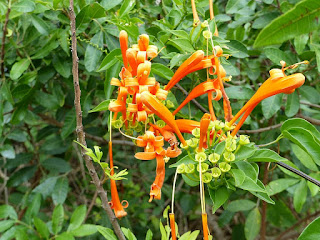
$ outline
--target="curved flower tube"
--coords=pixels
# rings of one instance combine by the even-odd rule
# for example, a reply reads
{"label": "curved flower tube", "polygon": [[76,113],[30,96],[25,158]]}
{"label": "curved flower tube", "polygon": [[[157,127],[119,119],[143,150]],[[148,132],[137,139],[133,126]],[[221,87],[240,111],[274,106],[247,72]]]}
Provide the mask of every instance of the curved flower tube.
{"label": "curved flower tube", "polygon": [[139,36],[138,44],[140,51],[147,51],[149,44],[149,36],[147,34],[143,34]]}
{"label": "curved flower tube", "polygon": [[[195,120],[183,119],[179,119],[174,121],[176,122],[176,123],[180,131],[180,132],[185,133],[189,133],[191,134],[193,129],[198,128],[200,128],[200,122],[194,121]],[[162,129],[169,131],[173,131],[173,129],[168,125],[167,125]]]}
{"label": "curved flower tube", "polygon": [[175,220],[175,216],[174,213],[169,213],[170,224],[171,232],[171,238],[172,240],[176,240],[177,239],[176,236]]}
{"label": "curved flower tube", "polygon": [[211,117],[210,114],[206,113],[205,113],[201,119],[200,122],[200,132],[199,145],[198,150],[200,153],[203,149],[203,146],[205,139],[207,135],[208,128],[211,121]]}
{"label": "curved flower tube", "polygon": [[215,91],[216,93],[216,97],[212,100],[216,100],[216,101],[220,100],[221,96],[221,91],[215,86],[214,82],[210,81],[206,81],[206,82],[201,83],[194,88],[193,89],[189,94],[187,97],[173,113],[174,116],[177,112],[178,112],[190,101],[195,98],[200,96],[209,91]]}
{"label": "curved flower tube", "polygon": [[156,158],[157,162],[156,176],[155,180],[151,186],[149,203],[150,202],[154,199],[160,200],[161,198],[161,188],[162,188],[165,176],[165,162],[163,156],[158,155]]}
{"label": "curved flower tube", "polygon": [[126,31],[122,30],[121,29],[119,36],[120,47],[121,51],[124,64],[125,68],[128,66],[128,60],[127,62],[126,52],[128,48],[128,35]]}
{"label": "curved flower tube", "polygon": [[239,121],[239,125],[232,133],[233,137],[235,135],[241,126],[247,116],[250,114],[254,107],[264,99],[277,94],[282,93],[286,94],[291,93],[297,88],[304,84],[305,78],[303,74],[299,73],[294,74],[289,76],[285,76],[282,71],[283,70],[277,69],[271,69],[270,72],[270,77],[262,84],[258,90],[253,96],[243,107],[235,116],[229,123],[230,127],[244,112],[245,114],[242,119],[241,124]]}
{"label": "curved flower tube", "polygon": [[168,109],[148,91],[145,91],[141,93],[141,100],[144,105],[150,110],[154,113],[171,127],[177,135],[183,145],[186,145],[185,139],[183,137],[176,123],[175,122],[174,117]]}
{"label": "curved flower tube", "polygon": [[[120,201],[119,197],[115,180],[111,179],[110,178],[111,192],[111,202],[109,202],[109,203],[111,207],[114,211],[116,217],[120,219],[121,218],[127,215],[126,211],[123,209],[128,207],[128,202],[125,200],[121,202]],[[114,175],[113,155],[112,148],[112,142],[110,139],[109,144],[109,149],[110,165],[111,173],[110,171],[111,176]],[[122,204],[124,203],[125,205],[123,206]]]}

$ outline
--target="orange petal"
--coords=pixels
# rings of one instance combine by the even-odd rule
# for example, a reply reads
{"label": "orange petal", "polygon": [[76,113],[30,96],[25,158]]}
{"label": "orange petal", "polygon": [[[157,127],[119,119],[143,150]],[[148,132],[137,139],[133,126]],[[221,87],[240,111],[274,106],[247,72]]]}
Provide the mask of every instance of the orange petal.
{"label": "orange petal", "polygon": [[135,76],[137,73],[137,65],[138,67],[137,60],[137,53],[134,49],[130,48],[126,51],[126,54],[129,64],[131,67],[132,71],[132,75]]}
{"label": "orange petal", "polygon": [[210,114],[206,113],[205,113],[201,119],[200,122],[200,131],[199,146],[198,151],[202,151],[203,145],[204,142],[207,135],[207,131],[210,123],[211,122],[211,118]]}
{"label": "orange petal", "polygon": [[148,49],[149,43],[149,36],[147,34],[143,34],[139,36],[138,44],[140,51],[146,51]]}
{"label": "orange petal", "polygon": [[172,240],[176,240],[177,239],[176,236],[175,221],[175,217],[174,213],[169,213],[170,224],[171,232],[171,238]]}
{"label": "orange petal", "polygon": [[174,158],[178,156],[182,153],[181,149],[178,148],[172,149],[169,147],[168,148],[166,151],[166,156],[172,158]]}
{"label": "orange petal", "polygon": [[128,48],[128,35],[126,31],[122,30],[120,32],[119,38],[121,51],[124,64],[125,67],[129,66],[128,65],[127,57],[126,56],[126,52]]}
{"label": "orange petal", "polygon": [[[193,129],[196,128],[200,128],[200,122],[195,121],[193,120],[183,119],[182,119],[175,120],[175,121],[180,131],[184,133],[189,133],[191,134]],[[166,125],[163,129],[163,130],[172,131],[174,130],[168,125]]]}
{"label": "orange petal", "polygon": [[172,128],[177,135],[181,142],[185,145],[186,145],[186,143],[176,123],[175,122],[174,118],[170,111],[158,100],[150,93],[146,91],[142,93],[141,94],[141,100],[145,106],[149,109],[165,122]]}
{"label": "orange petal", "polygon": [[161,198],[161,188],[162,188],[165,176],[165,162],[163,156],[157,156],[156,158],[157,162],[156,177],[151,187],[150,193],[150,197],[149,201],[150,203],[153,199],[157,199],[160,200]]}
{"label": "orange petal", "polygon": [[145,62],[138,65],[137,72],[137,77],[139,84],[145,85],[147,79],[150,73],[151,69],[151,62],[149,61],[145,61]]}
{"label": "orange petal", "polygon": [[182,109],[187,103],[193,99],[202,95],[209,91],[216,91],[215,87],[212,81],[207,81],[202,83],[201,83],[194,88],[193,89],[186,98],[180,105],[173,113],[173,115],[174,115]]}
{"label": "orange petal", "polygon": [[124,208],[121,203],[119,197],[117,189],[115,180],[110,179],[111,189],[111,206],[114,211],[116,217],[120,219],[121,218],[127,215],[126,210],[125,212]]}
{"label": "orange petal", "polygon": [[112,78],[110,82],[110,85],[116,86],[120,86],[121,84],[120,80],[116,78]]}
{"label": "orange petal", "polygon": [[202,213],[202,220],[203,232],[203,236],[204,240],[208,240],[209,238],[208,224],[207,221],[207,215],[206,213]]}
{"label": "orange petal", "polygon": [[156,57],[158,53],[158,48],[154,45],[149,45],[147,49],[147,57],[152,59]]}
{"label": "orange petal", "polygon": [[154,152],[139,152],[135,154],[135,158],[142,160],[151,160],[155,158],[156,158],[156,153]]}
{"label": "orange petal", "polygon": [[110,103],[108,107],[109,110],[113,112],[119,112],[125,110],[126,108],[125,102],[118,100],[111,102]]}

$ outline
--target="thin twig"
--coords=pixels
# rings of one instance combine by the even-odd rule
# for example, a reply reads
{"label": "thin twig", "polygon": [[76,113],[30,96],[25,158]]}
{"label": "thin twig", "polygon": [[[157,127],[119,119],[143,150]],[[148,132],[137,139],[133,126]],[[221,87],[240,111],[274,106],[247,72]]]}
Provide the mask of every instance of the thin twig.
{"label": "thin twig", "polygon": [[[190,100],[204,113],[208,113],[208,110],[203,107],[199,102],[194,99]],[[181,85],[177,83],[175,86],[185,94],[186,96],[190,94],[181,86]]]}
{"label": "thin twig", "polygon": [[11,0],[9,0],[8,3],[8,7],[5,19],[5,21],[3,29],[2,43],[1,48],[1,56],[0,60],[1,68],[1,75],[4,81],[5,78],[4,65],[5,45],[5,40],[7,32],[7,27],[9,19],[9,15],[11,10]]}
{"label": "thin twig", "polygon": [[318,108],[320,109],[320,105],[314,104],[304,101],[300,101],[300,104],[306,105],[311,107]]}
{"label": "thin twig", "polygon": [[304,119],[315,125],[316,125],[320,126],[320,120],[315,119],[307,116],[305,116],[300,113],[299,113],[295,116],[298,117],[302,118]]}
{"label": "thin twig", "polygon": [[257,130],[240,130],[237,132],[241,133],[250,134],[259,133],[272,130],[273,129],[274,129],[278,128],[282,126],[282,123],[278,123],[280,124],[273,125],[268,127],[256,129]]}
{"label": "thin twig", "polygon": [[[75,97],[74,103],[76,111],[76,121],[77,125],[76,130],[78,141],[85,146],[87,146],[85,138],[85,134],[83,129],[82,118],[82,113],[80,101],[81,92],[79,84],[78,68],[78,64],[79,60],[77,54],[76,24],[73,0],[70,0],[70,5],[69,10],[71,30],[72,42],[72,55],[73,63],[72,68]],[[91,177],[95,186],[100,197],[102,202],[102,206],[106,212],[109,219],[113,227],[115,233],[120,240],[126,240],[121,230],[118,222],[108,202],[108,198],[106,192],[100,182],[100,180],[93,165],[92,159],[87,155],[85,153],[85,149],[81,148],[82,157],[85,159],[85,162],[88,169]]]}

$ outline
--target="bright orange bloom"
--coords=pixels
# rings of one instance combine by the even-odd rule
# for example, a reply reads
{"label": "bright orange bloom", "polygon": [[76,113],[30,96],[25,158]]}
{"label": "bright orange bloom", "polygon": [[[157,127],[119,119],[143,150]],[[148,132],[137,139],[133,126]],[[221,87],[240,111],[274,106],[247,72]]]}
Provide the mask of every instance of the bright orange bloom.
{"label": "bright orange bloom", "polygon": [[165,156],[170,157],[176,157],[181,154],[181,150],[177,148],[173,149],[169,147],[167,150],[163,149],[164,143],[164,138],[161,136],[155,136],[153,132],[147,131],[144,136],[139,136],[137,142],[137,146],[144,147],[144,152],[139,152],[135,154],[135,158],[142,160],[151,160],[156,158],[157,162],[156,177],[152,185],[151,186],[149,203],[154,199],[161,200],[161,189],[163,185],[165,174],[165,163],[164,158]]}
{"label": "bright orange bloom", "polygon": [[121,51],[124,64],[125,67],[128,67],[128,63],[126,55],[126,52],[128,48],[128,35],[126,31],[122,30],[120,32],[119,39],[120,43],[120,47]]}
{"label": "bright orange bloom", "polygon": [[176,240],[177,239],[176,236],[175,220],[175,216],[174,213],[169,213],[170,224],[171,230],[171,236],[172,240]]}
{"label": "bright orange bloom", "polygon": [[141,100],[145,106],[154,113],[161,119],[169,125],[177,135],[181,142],[185,145],[186,145],[185,139],[183,137],[177,125],[171,112],[158,100],[149,92],[146,91],[141,93]]}
{"label": "bright orange bloom", "polygon": [[[189,133],[191,134],[193,129],[198,128],[200,128],[200,122],[194,121],[195,120],[183,119],[177,119],[179,120],[175,120],[176,124],[181,132],[184,133]],[[165,125],[167,126],[163,127],[164,130],[173,131],[173,130],[169,125]]]}
{"label": "bright orange bloom", "polygon": [[[111,190],[111,202],[109,202],[109,203],[111,207],[114,211],[116,217],[120,219],[121,218],[127,215],[126,211],[123,209],[128,207],[128,202],[125,200],[124,199],[121,203],[120,201],[115,180],[111,179],[110,178]],[[112,149],[112,141],[109,141],[109,154],[110,160],[111,176],[115,175],[114,174],[113,156]],[[125,205],[123,206],[122,204],[124,203]]]}
{"label": "bright orange bloom", "polygon": [[210,91],[212,91],[216,92],[216,97],[212,99],[217,101],[220,100],[220,99],[222,95],[220,89],[219,91],[219,86],[217,81],[210,81],[210,80],[202,83],[201,83],[194,88],[193,89],[189,94],[187,97],[173,113],[174,116],[177,112],[178,112],[189,102],[193,99],[202,95]]}
{"label": "bright orange bloom", "polygon": [[204,142],[207,135],[208,128],[211,121],[211,117],[210,114],[206,113],[205,113],[201,119],[200,122],[200,134],[198,152],[202,151]]}
{"label": "bright orange bloom", "polygon": [[202,213],[202,218],[203,232],[204,240],[208,240],[209,238],[209,233],[207,219],[207,215],[206,213]]}
{"label": "bright orange bloom", "polygon": [[253,96],[243,107],[235,116],[229,123],[230,126],[235,123],[235,122],[244,112],[244,115],[241,120],[237,125],[232,134],[234,136],[240,128],[247,117],[258,103],[259,103],[264,99],[277,94],[282,93],[289,94],[293,92],[297,88],[304,84],[305,78],[303,74],[299,73],[294,74],[289,76],[285,76],[281,69],[271,69],[270,72],[270,77],[261,85],[257,91]]}

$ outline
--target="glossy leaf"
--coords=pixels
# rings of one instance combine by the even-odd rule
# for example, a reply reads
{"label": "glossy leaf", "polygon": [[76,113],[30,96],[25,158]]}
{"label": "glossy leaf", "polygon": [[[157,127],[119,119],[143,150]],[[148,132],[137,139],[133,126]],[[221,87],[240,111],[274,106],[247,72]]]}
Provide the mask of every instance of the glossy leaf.
{"label": "glossy leaf", "polygon": [[50,235],[49,230],[47,226],[40,218],[36,217],[34,217],[33,220],[35,226],[38,232],[42,238],[46,238],[46,240],[49,236]]}
{"label": "glossy leaf", "polygon": [[230,194],[227,188],[223,186],[215,190],[210,188],[209,189],[209,194],[213,203],[212,213],[214,214],[216,211],[218,209],[227,201],[230,195]]}
{"label": "glossy leaf", "polygon": [[94,112],[107,111],[108,109],[109,104],[111,100],[109,99],[110,100],[105,100],[99,104],[99,105],[95,107],[91,110],[88,112],[90,113]]}
{"label": "glossy leaf", "polygon": [[64,210],[62,205],[60,204],[54,208],[52,216],[52,230],[54,234],[56,234],[60,232],[62,228],[64,219]]}
{"label": "glossy leaf", "polygon": [[307,187],[306,180],[302,179],[295,189],[293,201],[294,209],[299,213],[300,213],[304,204],[306,200],[307,194]]}
{"label": "glossy leaf", "polygon": [[298,179],[291,179],[287,178],[289,179],[278,179],[270,182],[266,187],[266,189],[269,195],[271,196],[281,192],[285,190],[287,190],[287,188],[295,184],[300,180]]}
{"label": "glossy leaf", "polygon": [[108,240],[117,240],[117,238],[111,229],[100,226],[97,226],[97,229],[101,235],[103,235],[104,238]]}
{"label": "glossy leaf", "polygon": [[27,70],[30,64],[30,60],[26,58],[24,59],[22,59],[14,64],[10,72],[10,78],[14,80],[18,79],[22,74],[24,72]]}
{"label": "glossy leaf", "polygon": [[261,215],[258,208],[254,208],[249,214],[246,220],[245,225],[245,235],[247,240],[254,240],[259,233],[261,225]]}
{"label": "glossy leaf", "polygon": [[320,237],[319,227],[320,223],[320,217],[318,217],[309,224],[303,231],[299,237],[298,240],[310,240],[319,239]]}
{"label": "glossy leaf", "polygon": [[55,205],[59,204],[63,204],[65,201],[66,200],[69,188],[68,179],[64,177],[61,177],[60,179],[59,177],[54,187],[54,189],[52,193],[52,198]]}
{"label": "glossy leaf", "polygon": [[247,211],[250,210],[256,206],[256,203],[252,201],[244,199],[242,200],[236,200],[229,203],[226,209],[227,210],[233,212],[243,211]]}

